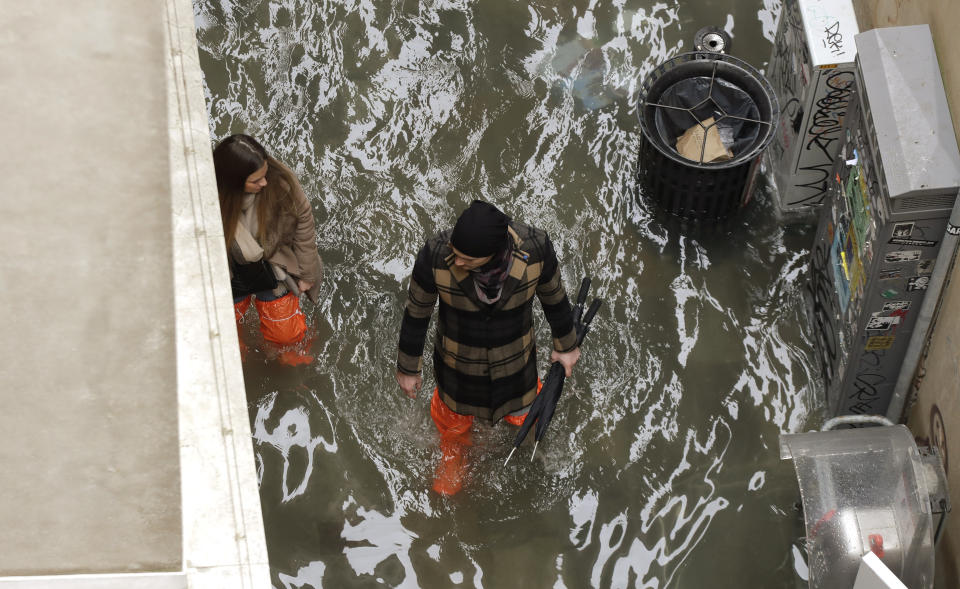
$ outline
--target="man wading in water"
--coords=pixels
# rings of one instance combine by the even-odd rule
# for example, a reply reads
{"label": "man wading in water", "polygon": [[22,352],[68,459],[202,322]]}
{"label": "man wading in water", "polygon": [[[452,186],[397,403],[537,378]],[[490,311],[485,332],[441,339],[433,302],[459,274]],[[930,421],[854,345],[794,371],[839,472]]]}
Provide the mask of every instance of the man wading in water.
{"label": "man wading in water", "polygon": [[493,205],[475,200],[459,217],[453,229],[443,232],[428,240],[418,253],[413,270],[401,327],[396,378],[402,390],[412,399],[421,386],[422,355],[429,322],[438,298],[440,302],[433,360],[436,385],[431,404],[431,415],[439,431],[442,456],[432,488],[440,494],[451,495],[460,491],[464,448],[470,445],[470,428],[475,416],[495,422],[502,418],[514,425],[521,425],[538,391],[536,345],[532,317],[532,297],[538,297],[553,335],[552,361],[562,362],[568,378],[580,356],[569,303],[552,243],[544,231],[511,220]]}

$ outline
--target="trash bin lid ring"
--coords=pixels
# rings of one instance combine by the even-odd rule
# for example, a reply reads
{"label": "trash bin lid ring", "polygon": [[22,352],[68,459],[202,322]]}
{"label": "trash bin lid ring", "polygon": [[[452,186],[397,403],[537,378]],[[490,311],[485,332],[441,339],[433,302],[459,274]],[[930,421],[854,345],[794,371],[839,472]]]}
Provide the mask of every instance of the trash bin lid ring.
{"label": "trash bin lid ring", "polygon": [[[755,69],[745,62],[729,55],[706,52],[692,52],[679,55],[655,68],[644,80],[638,102],[638,115],[642,132],[653,145],[667,157],[685,165],[692,165],[718,169],[738,166],[756,157],[772,140],[774,133],[773,121],[779,117],[778,101],[769,82]],[[719,162],[698,162],[684,158],[650,125],[651,113],[658,109],[685,110],[691,113],[692,120],[700,124],[700,119],[691,112],[710,101],[721,115],[713,124],[726,117],[759,126],[758,138],[746,149],[730,160]],[[706,78],[709,74],[710,84],[706,97],[696,105],[685,107],[664,104],[658,101],[676,85],[684,81],[702,77]],[[718,80],[739,92],[752,102],[760,118],[746,117],[727,113],[717,102],[713,95]],[[647,100],[652,93],[656,94],[656,102]],[[678,71],[678,68],[686,68],[689,72]],[[769,121],[763,120],[764,115],[769,115]],[[733,73],[738,79],[732,81]]]}

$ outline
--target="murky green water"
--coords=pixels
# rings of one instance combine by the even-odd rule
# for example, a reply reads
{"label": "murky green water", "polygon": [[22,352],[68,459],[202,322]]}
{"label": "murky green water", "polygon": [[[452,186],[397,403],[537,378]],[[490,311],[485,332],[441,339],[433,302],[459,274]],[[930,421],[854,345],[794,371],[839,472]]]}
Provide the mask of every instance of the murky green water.
{"label": "murky green water", "polygon": [[[778,460],[778,434],[802,429],[816,418],[820,392],[803,310],[802,289],[810,230],[779,227],[763,197],[728,228],[709,236],[684,236],[663,226],[631,193],[638,139],[634,92],[651,67],[689,48],[697,28],[721,25],[734,33],[733,53],[761,68],[768,56],[778,0],[655,2],[651,0],[531,1],[527,0],[419,1],[194,0],[213,136],[248,131],[297,170],[316,207],[319,246],[327,264],[323,304],[304,308],[317,335],[315,365],[288,369],[266,361],[249,326],[241,336],[254,347],[244,362],[274,587],[327,587],[778,587],[805,586],[797,539],[802,533],[791,463]],[[482,196],[516,218],[548,229],[556,243],[569,291],[585,272],[593,276],[595,292],[606,300],[544,443],[531,463],[529,445],[505,468],[501,467],[515,430],[505,425],[477,428],[466,489],[449,501],[429,491],[438,449],[425,390],[415,402],[401,395],[393,379],[397,335],[412,257],[428,235],[450,225],[467,202]]]}

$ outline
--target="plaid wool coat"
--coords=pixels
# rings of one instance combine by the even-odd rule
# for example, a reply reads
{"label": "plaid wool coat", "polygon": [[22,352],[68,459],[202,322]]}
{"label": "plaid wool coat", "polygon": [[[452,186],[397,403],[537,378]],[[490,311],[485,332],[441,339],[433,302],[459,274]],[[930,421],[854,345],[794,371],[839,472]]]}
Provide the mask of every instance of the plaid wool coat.
{"label": "plaid wool coat", "polygon": [[427,241],[418,254],[412,274],[399,338],[398,371],[410,375],[420,374],[426,335],[435,304],[440,300],[433,360],[433,366],[440,397],[453,411],[494,421],[533,402],[537,389],[537,358],[532,316],[532,300],[537,295],[553,335],[553,349],[566,353],[575,347],[576,339],[570,304],[562,282],[557,258],[546,232],[511,220],[508,230],[513,246],[513,262],[500,299],[490,306],[478,300],[471,273],[456,266],[449,242],[452,230],[445,231]]}

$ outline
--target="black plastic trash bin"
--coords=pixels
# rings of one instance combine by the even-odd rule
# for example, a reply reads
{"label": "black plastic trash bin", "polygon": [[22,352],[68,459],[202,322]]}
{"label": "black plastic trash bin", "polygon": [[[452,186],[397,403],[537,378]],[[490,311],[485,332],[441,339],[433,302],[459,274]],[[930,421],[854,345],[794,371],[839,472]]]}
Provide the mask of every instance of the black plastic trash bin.
{"label": "black plastic trash bin", "polygon": [[[770,84],[756,69],[739,59],[725,54],[712,52],[694,52],[680,55],[660,65],[645,79],[639,98],[638,110],[642,134],[638,168],[638,182],[641,194],[672,215],[692,220],[721,219],[733,214],[749,201],[755,175],[762,153],[773,137],[779,110],[775,94]],[[678,139],[684,148],[687,158],[678,150]],[[726,151],[717,159],[711,159],[711,155]]]}

